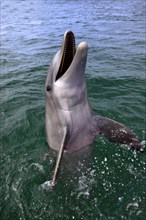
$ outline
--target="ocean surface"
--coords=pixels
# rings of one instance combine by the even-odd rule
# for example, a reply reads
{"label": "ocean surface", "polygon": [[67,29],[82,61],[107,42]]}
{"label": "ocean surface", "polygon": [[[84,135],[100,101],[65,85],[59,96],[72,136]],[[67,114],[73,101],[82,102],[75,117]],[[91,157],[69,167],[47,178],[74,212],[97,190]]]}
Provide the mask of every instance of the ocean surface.
{"label": "ocean surface", "polygon": [[114,220],[146,220],[146,148],[144,153],[136,153],[125,146],[110,142],[102,137],[98,137],[90,148],[72,155],[64,156],[59,173],[56,187],[52,190],[47,186],[47,182],[52,178],[56,159],[56,153],[48,147],[46,140],[44,115],[45,111],[45,98],[44,87],[46,75],[53,56],[60,48],[65,30],[71,29],[75,33],[77,45],[82,41],[86,41],[89,45],[88,58],[85,75],[87,82],[89,100],[94,111],[98,114],[112,118],[130,127],[137,135],[141,141],[145,141],[146,126],[146,58],[145,33],[146,29],[145,16],[146,5],[144,0],[55,0],[12,0],[1,0],[1,28],[0,32],[1,42],[0,106],[1,110],[0,121],[1,140],[0,147],[0,220]]}

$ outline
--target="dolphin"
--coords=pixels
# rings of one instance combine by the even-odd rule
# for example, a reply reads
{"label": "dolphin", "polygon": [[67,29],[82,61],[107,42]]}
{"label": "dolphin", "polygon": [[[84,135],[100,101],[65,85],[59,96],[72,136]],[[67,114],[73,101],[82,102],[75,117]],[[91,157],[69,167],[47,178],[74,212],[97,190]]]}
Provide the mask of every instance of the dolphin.
{"label": "dolphin", "polygon": [[52,185],[54,185],[60,162],[63,152],[70,152],[77,151],[86,146],[92,144],[96,137],[100,135],[104,135],[109,141],[114,142],[122,143],[128,145],[138,151],[143,151],[144,149],[140,142],[135,135],[129,128],[124,125],[106,117],[97,115],[93,112],[90,106],[87,94],[87,90],[85,76],[85,70],[86,62],[87,58],[88,46],[86,42],[81,42],[76,48],[75,37],[71,30],[65,32],[63,41],[61,49],[55,55],[49,68],[48,74],[46,78],[45,88],[46,100],[45,122],[46,126],[46,133],[48,145],[55,150],[58,151],[58,156],[55,169],[53,178]]}

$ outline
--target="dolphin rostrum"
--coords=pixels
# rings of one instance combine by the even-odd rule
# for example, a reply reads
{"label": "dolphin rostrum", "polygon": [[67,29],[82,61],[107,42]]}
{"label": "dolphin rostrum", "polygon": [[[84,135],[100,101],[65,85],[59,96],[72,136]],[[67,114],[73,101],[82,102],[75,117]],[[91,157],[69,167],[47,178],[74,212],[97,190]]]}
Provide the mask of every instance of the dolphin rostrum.
{"label": "dolphin rostrum", "polygon": [[49,146],[55,150],[59,151],[53,178],[52,185],[54,185],[60,162],[62,155],[63,151],[71,152],[79,150],[84,147],[91,144],[94,140],[96,136],[101,135],[105,135],[106,138],[111,141],[126,144],[135,149],[139,151],[144,151],[143,147],[136,137],[136,135],[128,128],[122,124],[115,121],[111,119],[101,116],[95,115],[92,111],[88,99],[87,95],[86,82],[84,74],[87,57],[88,46],[86,42],[80,43],[76,49],[75,42],[75,37],[72,31],[67,31],[64,35],[62,46],[58,53],[54,57],[50,66],[45,85],[46,101],[46,108],[45,117],[47,140]]}

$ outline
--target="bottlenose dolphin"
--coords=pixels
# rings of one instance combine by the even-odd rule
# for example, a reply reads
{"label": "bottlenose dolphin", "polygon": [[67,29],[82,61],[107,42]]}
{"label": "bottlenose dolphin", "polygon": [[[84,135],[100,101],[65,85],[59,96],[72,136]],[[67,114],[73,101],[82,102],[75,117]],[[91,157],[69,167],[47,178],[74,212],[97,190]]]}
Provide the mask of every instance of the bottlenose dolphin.
{"label": "bottlenose dolphin", "polygon": [[53,184],[54,184],[62,154],[64,151],[71,152],[79,150],[84,147],[91,144],[94,140],[96,136],[105,135],[108,140],[115,142],[126,144],[135,149],[139,151],[144,151],[143,147],[140,142],[132,131],[124,125],[113,120],[102,116],[95,115],[90,106],[87,95],[86,82],[84,75],[87,57],[88,46],[86,42],[81,42],[76,49],[75,37],[72,31],[67,31],[64,35],[62,46],[58,53],[54,57],[50,66],[46,80],[45,86],[46,100],[46,106],[45,117],[47,140],[49,146],[55,150],[59,151],[54,174],[53,179]]}

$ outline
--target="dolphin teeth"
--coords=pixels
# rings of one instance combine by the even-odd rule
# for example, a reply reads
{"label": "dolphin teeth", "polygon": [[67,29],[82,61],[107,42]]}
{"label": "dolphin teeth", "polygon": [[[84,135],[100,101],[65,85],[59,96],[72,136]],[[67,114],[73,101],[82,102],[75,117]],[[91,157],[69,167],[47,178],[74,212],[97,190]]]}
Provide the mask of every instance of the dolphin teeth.
{"label": "dolphin teeth", "polygon": [[73,33],[70,31],[68,31],[65,35],[63,44],[63,48],[61,49],[63,49],[61,62],[58,73],[57,72],[56,80],[57,80],[62,77],[67,70],[71,64],[75,55],[76,51],[75,37]]}

